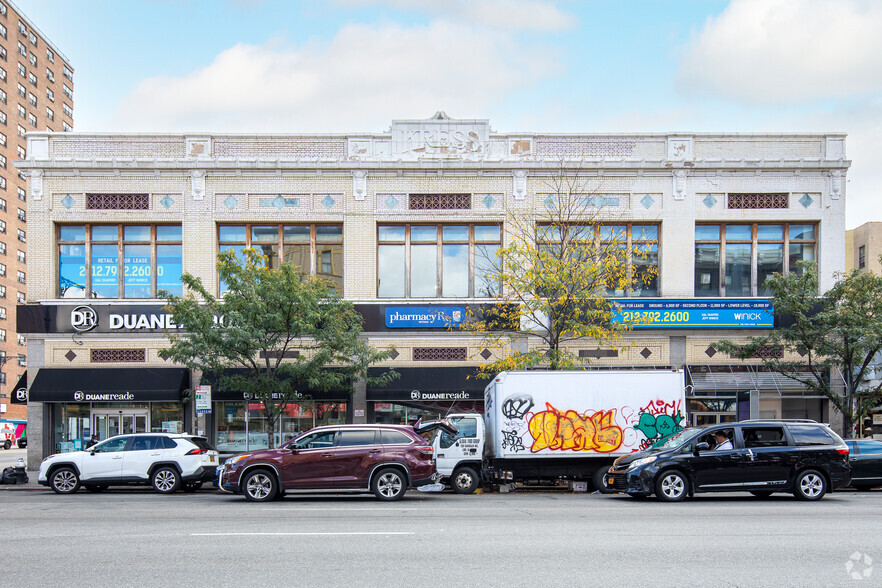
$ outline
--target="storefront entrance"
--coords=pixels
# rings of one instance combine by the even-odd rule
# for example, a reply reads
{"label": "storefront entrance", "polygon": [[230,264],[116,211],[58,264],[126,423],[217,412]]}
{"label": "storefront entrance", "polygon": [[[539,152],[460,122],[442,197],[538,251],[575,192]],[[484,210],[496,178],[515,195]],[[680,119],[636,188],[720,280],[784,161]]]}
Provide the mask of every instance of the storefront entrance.
{"label": "storefront entrance", "polygon": [[97,434],[99,441],[120,434],[141,433],[150,431],[149,413],[148,409],[130,409],[112,410],[102,409],[100,410],[92,410],[91,415],[92,431]]}

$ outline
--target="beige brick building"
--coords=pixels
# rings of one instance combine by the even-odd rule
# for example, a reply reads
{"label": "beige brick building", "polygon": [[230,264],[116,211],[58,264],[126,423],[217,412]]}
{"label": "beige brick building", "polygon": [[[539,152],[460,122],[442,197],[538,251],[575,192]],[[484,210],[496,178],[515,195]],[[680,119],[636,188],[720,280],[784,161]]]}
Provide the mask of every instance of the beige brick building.
{"label": "beige brick building", "polygon": [[[158,358],[167,325],[155,290],[180,288],[180,271],[191,272],[219,290],[214,264],[218,250],[256,245],[273,260],[293,260],[336,283],[364,317],[366,335],[376,347],[394,347],[397,355],[389,362],[403,377],[385,390],[356,386],[351,396],[319,396],[282,419],[283,436],[321,422],[400,421],[423,409],[442,413],[452,406],[481,409],[483,384],[467,377],[477,365],[495,358],[478,337],[447,328],[437,316],[451,317],[485,301],[478,254],[505,244],[511,212],[539,216],[548,205],[550,183],[563,166],[584,178],[601,220],[626,232],[649,232],[658,271],[657,283],[641,291],[619,293],[621,302],[634,312],[659,312],[657,323],[631,332],[621,350],[584,341],[576,350],[599,367],[676,367],[684,369],[691,422],[704,423],[763,416],[829,419],[828,403],[753,365],[735,362],[712,347],[719,338],[740,339],[773,326],[761,280],[771,271],[786,271],[801,259],[817,259],[826,288],[845,264],[844,220],[846,159],[844,134],[664,134],[618,135],[504,133],[492,131],[488,120],[456,120],[439,113],[430,119],[393,121],[389,132],[328,135],[248,135],[28,134],[28,160],[16,164],[29,179],[31,240],[28,255],[40,272],[29,277],[27,302],[17,310],[28,339],[31,437],[42,439],[30,455],[32,465],[48,452],[76,449],[86,434],[131,430],[194,429],[191,406],[179,403],[181,389],[197,384],[189,373]],[[200,426],[224,453],[261,444],[261,409],[231,391],[213,390],[213,411]]]}
{"label": "beige brick building", "polygon": [[26,133],[33,131],[71,131],[73,127],[73,69],[67,59],[15,4],[7,0],[0,0],[0,362],[0,419],[26,420],[26,399],[19,391],[26,387],[25,377],[27,364],[25,338],[18,333],[15,306],[25,301],[28,279],[27,241],[29,234],[27,219],[27,181],[17,170],[12,162],[27,158]]}

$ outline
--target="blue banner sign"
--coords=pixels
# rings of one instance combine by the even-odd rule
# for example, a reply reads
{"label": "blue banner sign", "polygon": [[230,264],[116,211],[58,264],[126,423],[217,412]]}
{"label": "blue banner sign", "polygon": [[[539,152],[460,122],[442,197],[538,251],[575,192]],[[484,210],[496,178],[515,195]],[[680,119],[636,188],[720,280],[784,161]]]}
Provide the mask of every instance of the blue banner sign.
{"label": "blue banner sign", "polygon": [[456,327],[462,324],[465,318],[465,307],[457,306],[386,306],[385,311],[385,325],[390,328],[441,328]]}
{"label": "blue banner sign", "polygon": [[773,328],[774,322],[772,305],[768,299],[682,299],[670,300],[648,299],[618,299],[613,302],[619,307],[614,311],[613,320],[620,321],[634,321],[634,329],[661,328]]}

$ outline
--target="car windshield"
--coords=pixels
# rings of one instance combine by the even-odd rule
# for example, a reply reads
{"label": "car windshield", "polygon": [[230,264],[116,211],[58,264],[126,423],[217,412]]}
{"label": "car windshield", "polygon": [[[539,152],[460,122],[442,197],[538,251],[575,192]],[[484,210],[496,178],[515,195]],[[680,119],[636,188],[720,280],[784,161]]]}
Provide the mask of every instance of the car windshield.
{"label": "car windshield", "polygon": [[676,448],[689,440],[694,436],[702,431],[702,429],[694,428],[687,428],[662,439],[657,442],[650,447],[649,451],[660,451],[666,449]]}

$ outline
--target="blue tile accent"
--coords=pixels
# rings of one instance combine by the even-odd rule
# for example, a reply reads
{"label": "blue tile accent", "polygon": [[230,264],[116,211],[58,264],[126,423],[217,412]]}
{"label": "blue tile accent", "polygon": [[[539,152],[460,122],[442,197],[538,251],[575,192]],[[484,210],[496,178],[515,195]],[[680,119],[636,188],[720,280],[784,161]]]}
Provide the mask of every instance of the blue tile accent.
{"label": "blue tile accent", "polygon": [[237,206],[239,202],[234,196],[230,195],[223,202],[224,205],[230,210],[231,210]]}
{"label": "blue tile accent", "polygon": [[325,197],[321,202],[324,207],[328,210],[329,210],[333,207],[336,202],[330,195],[326,195]]}
{"label": "blue tile accent", "polygon": [[384,202],[388,209],[392,209],[396,208],[399,203],[399,202],[393,195],[389,195],[385,201]]}
{"label": "blue tile accent", "polygon": [[589,197],[585,197],[580,200],[580,205],[584,207],[590,207],[601,208],[605,206],[619,206],[620,202],[620,198],[615,198],[596,196],[591,196]]}
{"label": "blue tile accent", "polygon": [[655,202],[655,200],[648,194],[646,194],[640,201],[640,202],[644,207],[645,209],[649,209]]}
{"label": "blue tile accent", "polygon": [[273,207],[279,210],[288,207],[300,207],[300,198],[285,198],[279,195],[274,198],[261,198],[259,201],[259,207]]}
{"label": "blue tile accent", "polygon": [[807,208],[813,204],[813,200],[808,194],[804,194],[799,200],[799,203],[803,205],[804,208]]}
{"label": "blue tile accent", "polygon": [[717,202],[717,199],[711,194],[707,194],[703,200],[702,201],[708,209],[714,207]]}
{"label": "blue tile accent", "polygon": [[496,202],[494,198],[489,194],[487,194],[483,200],[482,201],[482,202],[485,206],[487,209],[491,209],[495,203]]}
{"label": "blue tile accent", "polygon": [[167,209],[171,208],[174,204],[175,200],[168,195],[166,195],[160,200],[160,204],[164,206]]}
{"label": "blue tile accent", "polygon": [[68,194],[67,194],[64,199],[61,200],[61,204],[68,210],[75,204],[75,200]]}
{"label": "blue tile accent", "polygon": [[545,206],[549,209],[553,209],[556,205],[557,201],[556,197],[552,196],[548,196],[544,201]]}

